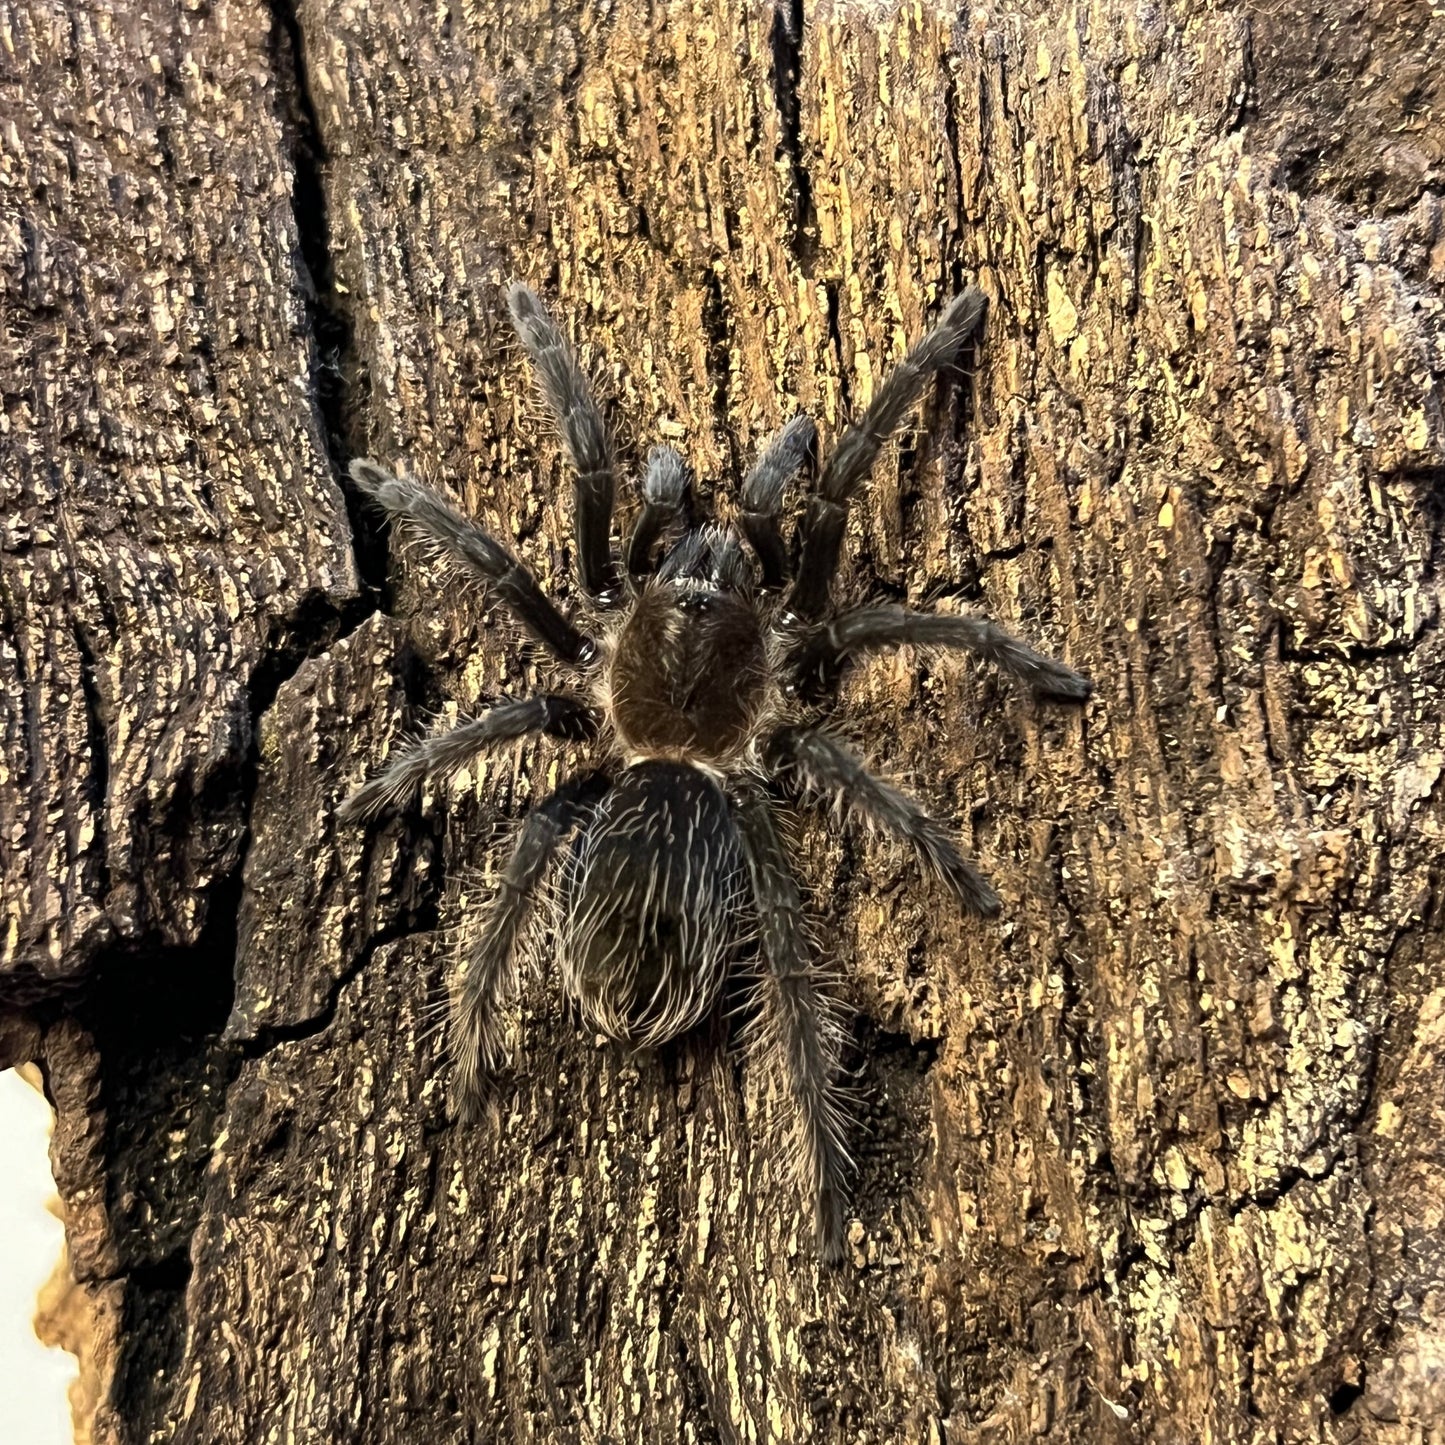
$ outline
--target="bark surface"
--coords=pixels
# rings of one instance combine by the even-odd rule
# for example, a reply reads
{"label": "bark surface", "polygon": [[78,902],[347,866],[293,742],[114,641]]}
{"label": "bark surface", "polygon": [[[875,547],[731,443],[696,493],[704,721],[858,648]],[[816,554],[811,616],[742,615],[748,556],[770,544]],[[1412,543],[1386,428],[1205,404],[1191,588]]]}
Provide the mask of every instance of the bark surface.
{"label": "bark surface", "polygon": [[[54,1154],[88,1332],[96,1441],[1261,1441],[1430,1441],[1445,1418],[1445,1050],[1441,564],[1445,517],[1445,18],[1425,0],[1365,0],[1334,14],[1293,2],[728,5],[725,0],[444,6],[231,0],[68,7],[0,0],[0,669],[1,1062],[38,1059],[59,1117]],[[800,405],[833,437],[949,295],[975,280],[992,299],[976,374],[941,385],[855,509],[844,595],[977,608],[1096,680],[1082,712],[1035,703],[983,667],[908,653],[858,669],[847,691],[860,747],[952,816],[1005,902],[997,923],[962,920],[906,858],[812,820],[796,841],[822,948],[847,981],[861,1166],[844,1267],[820,1271],[764,1087],[719,1023],[653,1057],[629,1058],[579,1033],[546,969],[527,985],[516,1062],[483,1126],[452,1126],[435,1015],[452,957],[495,877],[499,839],[570,759],[542,747],[490,762],[368,830],[338,825],[336,805],[410,730],[546,678],[475,594],[388,543],[339,481],[354,454],[410,467],[493,527],[560,597],[571,596],[570,486],[503,321],[503,286],[536,285],[582,346],[613,416],[626,476],[664,439],[730,498],[759,441]]]}

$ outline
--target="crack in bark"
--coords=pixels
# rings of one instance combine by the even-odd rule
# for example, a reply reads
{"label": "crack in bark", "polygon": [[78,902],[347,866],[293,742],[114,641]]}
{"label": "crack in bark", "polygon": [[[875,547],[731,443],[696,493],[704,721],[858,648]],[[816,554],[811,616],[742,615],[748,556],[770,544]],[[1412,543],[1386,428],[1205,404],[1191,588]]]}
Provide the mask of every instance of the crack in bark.
{"label": "crack in bark", "polygon": [[155,1379],[172,1373],[182,1357],[186,1333],[185,1295],[192,1271],[188,1248],[174,1252],[155,1263],[134,1269],[126,1275],[122,1335],[126,1347],[117,1361],[113,1398],[124,1405],[132,1440],[143,1441],[166,1438],[169,1409],[168,1394],[153,1387]]}
{"label": "crack in bark", "polygon": [[772,65],[771,79],[774,105],[780,122],[779,158],[786,158],[793,188],[793,214],[789,245],[805,274],[809,274],[816,249],[816,222],[811,175],[805,163],[801,129],[801,106],[802,50],[805,22],[803,0],[775,0],[772,25],[769,36]]}
{"label": "crack in bark", "polygon": [[[1413,637],[1375,644],[1357,643],[1347,645],[1338,643],[1328,647],[1297,647],[1286,644],[1284,640],[1284,629],[1280,627],[1280,661],[1360,664],[1380,660],[1401,659],[1413,656],[1426,636],[1438,626],[1437,622],[1422,618],[1419,634]],[[1281,622],[1290,620],[1282,617]]]}
{"label": "crack in bark", "polygon": [[839,288],[836,282],[830,281],[825,284],[827,303],[827,327],[829,339],[837,360],[839,375],[839,389],[842,414],[846,417],[852,415],[851,374],[844,351],[841,329]]}
{"label": "crack in bark", "polygon": [[436,898],[430,898],[420,911],[421,917],[380,930],[358,948],[350,965],[336,975],[319,1007],[305,1017],[282,1023],[264,1024],[253,1033],[237,1039],[241,1058],[246,1062],[254,1062],[279,1046],[309,1040],[325,1032],[333,1023],[343,993],[367,969],[377,953],[388,945],[435,933],[439,925],[439,906]]}
{"label": "crack in bark", "polygon": [[[271,59],[293,175],[292,206],[300,252],[297,260],[307,282],[305,300],[309,327],[310,385],[322,452],[344,496],[362,595],[341,607],[314,593],[312,610],[303,605],[273,632],[249,686],[251,744],[243,793],[245,824],[234,878],[242,879],[251,837],[251,814],[259,784],[260,721],[303,664],[357,631],[378,610],[387,590],[387,530],[371,517],[362,498],[343,480],[354,414],[348,379],[356,369],[354,327],[335,280],[328,206],[321,174],[328,157],[308,79],[300,17],[294,0],[272,0]],[[242,1042],[242,1057],[252,1060],[279,1043],[310,1037],[330,1025],[343,989],[362,972],[379,947],[435,926],[431,924],[382,930],[359,948],[351,965],[333,980],[323,1006],[305,1019],[268,1028]]]}
{"label": "crack in bark", "polygon": [[[292,171],[292,209],[307,282],[306,308],[310,329],[310,382],[324,454],[342,491],[348,513],[358,574],[371,598],[385,596],[387,582],[387,549],[384,529],[345,479],[353,417],[360,410],[352,405],[349,380],[358,370],[352,318],[336,284],[328,202],[322,177],[328,155],[309,81],[304,40],[296,0],[269,0],[274,23],[270,46],[278,94],[284,99],[286,138]],[[363,598],[361,609],[343,620],[343,634],[359,625],[377,606]]]}
{"label": "crack in bark", "polygon": [[[961,228],[964,224],[967,211],[963,194],[963,173],[957,117],[959,90],[954,70],[951,66],[946,69],[946,79],[941,100],[943,111],[945,149],[955,190],[954,211]],[[962,265],[960,261],[951,268],[954,295],[963,290],[965,282],[962,273]],[[982,115],[982,88],[980,87],[980,111]]]}
{"label": "crack in bark", "polygon": [[717,269],[709,268],[704,277],[705,296],[702,318],[707,340],[706,365],[708,374],[713,383],[712,404],[715,420],[727,449],[734,477],[741,474],[737,437],[730,423],[730,350],[725,296]]}
{"label": "crack in bark", "polygon": [[96,682],[97,660],[94,647],[80,620],[72,614],[71,631],[81,662],[79,673],[85,707],[87,740],[91,757],[91,771],[94,788],[95,850],[99,868],[99,893],[102,900],[111,892],[112,880],[109,858],[109,830],[106,810],[110,767],[108,740],[109,732],[102,699]]}

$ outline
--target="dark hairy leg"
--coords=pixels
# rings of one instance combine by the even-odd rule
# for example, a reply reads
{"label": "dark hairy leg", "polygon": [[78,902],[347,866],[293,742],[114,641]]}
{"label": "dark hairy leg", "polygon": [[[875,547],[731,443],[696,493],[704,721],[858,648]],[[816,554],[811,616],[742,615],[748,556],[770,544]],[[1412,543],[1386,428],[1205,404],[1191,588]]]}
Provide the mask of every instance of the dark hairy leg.
{"label": "dark hairy leg", "polygon": [[571,624],[545,595],[529,572],[486,532],[460,515],[433,490],[408,477],[396,477],[372,461],[357,459],[350,464],[350,476],[360,490],[419,538],[478,576],[530,634],[560,660],[575,666],[587,666],[597,655],[597,643]]}
{"label": "dark hairy leg", "polygon": [[945,883],[964,908],[985,916],[994,916],[1000,909],[1000,900],[972,862],[959,851],[948,830],[928,815],[918,803],[872,774],[862,762],[822,729],[785,728],[773,735],[765,749],[765,759],[782,781],[797,781],[810,795],[842,804],[851,815],[911,845],[924,865]]}
{"label": "dark hairy leg", "polygon": [[517,987],[516,943],[534,902],[536,892],[560,844],[578,823],[585,822],[610,786],[604,774],[593,772],[564,782],[526,816],[478,938],[470,950],[463,972],[453,988],[450,1038],[453,1068],[452,1097],[454,1114],[465,1123],[480,1117],[484,1079],[500,1067],[505,1057],[505,1020],[501,1009]]}
{"label": "dark hairy leg", "polygon": [[619,594],[610,538],[615,486],[611,446],[589,384],[568,343],[533,291],[517,283],[508,291],[508,306],[515,331],[532,361],[539,388],[554,418],[575,474],[574,488],[579,570],[584,591],[598,601],[607,605],[618,600]]}
{"label": "dark hairy leg", "polygon": [[829,687],[846,658],[903,644],[971,651],[1025,682],[1043,697],[1081,701],[1092,695],[1092,682],[1061,662],[1038,653],[989,620],[974,616],[916,612],[902,607],[876,607],[846,612],[823,624],[798,647],[789,660],[798,691],[811,695]]}
{"label": "dark hairy leg", "polygon": [[762,566],[764,588],[782,587],[790,570],[790,562],[779,525],[779,513],[786,486],[810,461],[816,452],[816,427],[809,417],[800,413],[791,419],[768,442],[745,480],[742,491],[741,525]]}
{"label": "dark hairy leg", "polygon": [[886,379],[862,416],[844,432],[826,461],[805,517],[802,553],[797,575],[785,608],[795,618],[810,620],[823,614],[839,559],[850,499],[869,474],[882,447],[897,430],[936,373],[952,364],[961,348],[982,322],[987,302],[982,292],[972,286],[951,302],[936,325],[912,347]]}
{"label": "dark hairy leg", "polygon": [[548,694],[526,699],[506,701],[436,737],[422,739],[411,745],[343,803],[338,814],[345,821],[373,818],[389,807],[399,805],[427,779],[454,774],[489,746],[535,733],[571,740],[583,740],[596,735],[597,719],[586,702],[569,696]]}
{"label": "dark hairy leg", "polygon": [[847,1148],[847,1120],[838,1083],[843,1032],[838,1004],[820,984],[819,969],[811,957],[801,898],[765,797],[750,793],[735,804],[758,914],[762,960],[759,988],[761,1006],[753,1037],[753,1054],[779,1075],[796,1112],[797,1169],[804,1194],[813,1204],[817,1245],[824,1262],[835,1262],[842,1254],[845,1187],[851,1164]]}
{"label": "dark hairy leg", "polygon": [[688,466],[676,450],[667,446],[655,446],[649,451],[648,467],[642,483],[644,506],[629,540],[626,565],[629,575],[636,581],[653,573],[656,566],[651,552],[663,533],[683,512],[688,498],[691,481]]}

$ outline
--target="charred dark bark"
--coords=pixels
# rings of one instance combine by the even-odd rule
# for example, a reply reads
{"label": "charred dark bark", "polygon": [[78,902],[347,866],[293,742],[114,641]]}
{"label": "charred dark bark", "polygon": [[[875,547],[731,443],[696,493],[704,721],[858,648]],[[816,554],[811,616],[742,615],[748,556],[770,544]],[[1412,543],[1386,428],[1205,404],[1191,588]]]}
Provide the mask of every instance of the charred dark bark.
{"label": "charred dark bark", "polygon": [[[1444,1415],[1445,997],[1441,905],[1445,299],[1441,121],[1445,23],[1425,0],[1366,2],[1330,25],[1297,4],[896,6],[584,5],[45,7],[0,0],[0,373],[2,1058],[40,1060],[58,1116],[55,1152],[80,1296],[93,1312],[98,1440],[1013,1440],[1422,1440]],[[581,1037],[548,977],[529,986],[520,1056],[488,1124],[454,1128],[431,1010],[505,823],[547,789],[554,750],[494,763],[370,831],[340,825],[337,802],[426,713],[532,687],[534,662],[436,571],[397,556],[339,479],[354,453],[408,464],[481,515],[556,593],[570,589],[570,490],[504,326],[503,286],[532,283],[574,327],[614,408],[625,477],[664,439],[726,491],[759,442],[800,406],[831,436],[948,295],[976,280],[992,303],[972,386],[946,384],[853,512],[849,596],[976,607],[1096,680],[1082,713],[1041,706],[969,663],[907,656],[858,671],[859,746],[926,784],[1003,896],[999,922],[958,919],[906,860],[815,826],[799,842],[823,946],[848,978],[865,1133],[845,1267],[822,1273],[766,1105],[724,1027],[633,1061]]]}

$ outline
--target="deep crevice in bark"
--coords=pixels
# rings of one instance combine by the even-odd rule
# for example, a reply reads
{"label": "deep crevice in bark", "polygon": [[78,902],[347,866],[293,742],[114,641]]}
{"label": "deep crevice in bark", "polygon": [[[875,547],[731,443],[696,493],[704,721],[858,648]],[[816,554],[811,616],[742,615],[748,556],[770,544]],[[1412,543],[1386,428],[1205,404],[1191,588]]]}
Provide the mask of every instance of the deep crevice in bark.
{"label": "deep crevice in bark", "polygon": [[356,391],[364,386],[365,376],[355,349],[353,321],[336,283],[328,202],[323,176],[328,157],[308,79],[304,38],[294,0],[269,0],[272,16],[272,64],[286,109],[283,116],[293,176],[292,204],[307,281],[306,303],[311,332],[311,383],[326,452],[343,494],[350,523],[357,569],[366,594],[341,620],[342,631],[351,630],[375,609],[375,599],[386,596],[388,552],[384,530],[346,479],[346,467],[357,439],[355,419],[365,412]]}
{"label": "deep crevice in bark", "polygon": [[440,883],[405,920],[380,932],[358,949],[351,964],[337,975],[321,1006],[305,1017],[282,1024],[268,1024],[237,1039],[245,1061],[254,1061],[279,1046],[304,1041],[325,1032],[333,1022],[342,996],[346,990],[368,967],[379,950],[388,945],[435,932],[439,923],[442,888]]}
{"label": "deep crevice in bark", "polygon": [[852,373],[843,343],[840,315],[840,290],[837,282],[829,281],[825,287],[827,302],[827,326],[829,339],[837,361],[842,416],[852,416],[851,377]]}
{"label": "deep crevice in bark", "polygon": [[803,72],[802,48],[805,22],[803,0],[775,0],[769,42],[771,54],[773,99],[780,123],[780,156],[787,161],[792,182],[794,207],[790,246],[805,274],[810,274],[812,260],[816,250],[816,216],[814,208],[811,177],[806,164],[802,135],[800,85]]}
{"label": "deep crevice in bark", "polygon": [[711,400],[717,429],[728,450],[733,477],[740,475],[741,460],[738,451],[738,441],[731,424],[730,409],[730,353],[727,307],[721,279],[715,269],[709,268],[704,277],[705,296],[702,319],[708,343],[707,357],[708,371],[713,384]]}
{"label": "deep crevice in bark", "polygon": [[188,1253],[183,1250],[153,1265],[136,1268],[127,1275],[122,1310],[122,1328],[126,1346],[117,1362],[111,1400],[126,1420],[129,1440],[138,1445],[166,1436],[170,1393],[165,1384],[173,1374],[182,1357],[186,1330],[185,1291],[192,1272]]}
{"label": "deep crevice in bark", "polygon": [[80,680],[86,707],[87,737],[91,761],[99,863],[98,889],[102,898],[110,893],[111,881],[107,842],[108,837],[107,800],[110,769],[106,709],[96,681],[97,660],[93,644],[85,628],[78,619],[71,617],[71,630],[80,658]]}
{"label": "deep crevice in bark", "polygon": [[[963,171],[957,118],[958,102],[958,86],[954,66],[949,66],[946,71],[945,83],[940,102],[942,107],[945,149],[953,191],[953,205],[960,229],[964,229],[970,209],[969,199],[963,196]],[[949,268],[953,295],[961,292],[969,278],[965,278],[962,255],[955,257]]]}
{"label": "deep crevice in bark", "polygon": [[156,1387],[180,1359],[187,1328],[183,1295],[190,1274],[189,1249],[203,1198],[202,1181],[238,1058],[220,1037],[233,994],[240,865],[212,899],[206,928],[194,948],[118,947],[99,957],[90,991],[76,1015],[93,1039],[99,1063],[100,1095],[95,1108],[104,1120],[104,1176],[108,1193],[106,1213],[124,1284],[122,1331],[111,1396],[116,1411],[131,1427],[130,1439],[144,1442],[163,1421],[169,1390]]}

